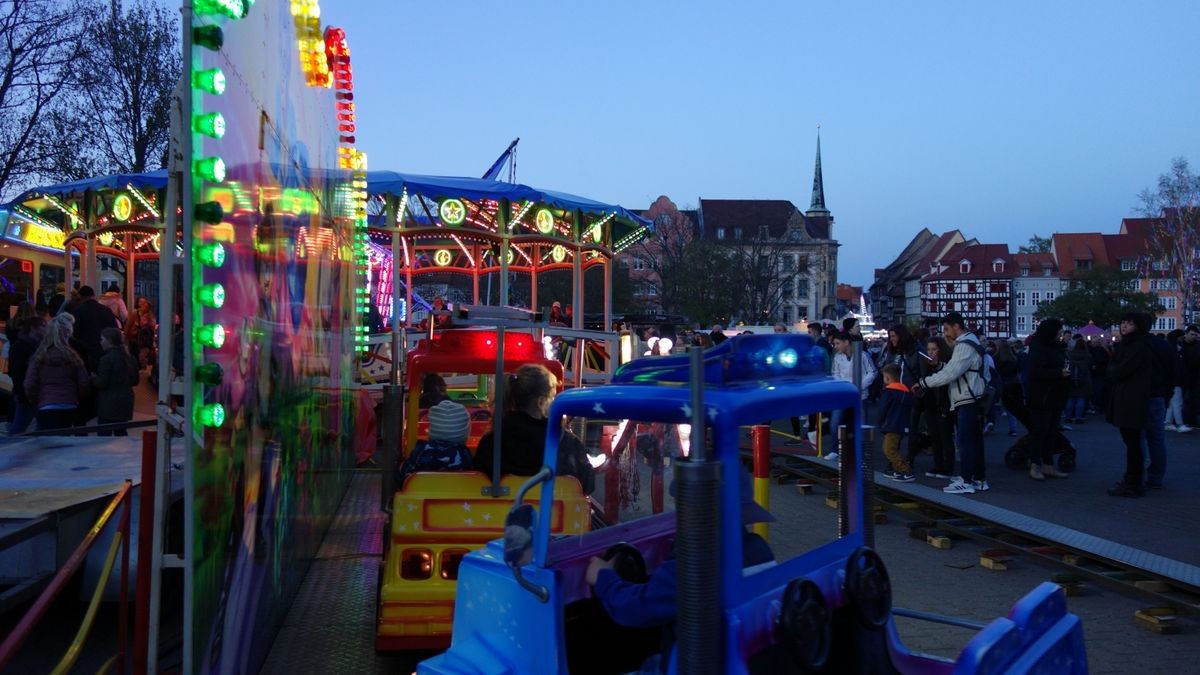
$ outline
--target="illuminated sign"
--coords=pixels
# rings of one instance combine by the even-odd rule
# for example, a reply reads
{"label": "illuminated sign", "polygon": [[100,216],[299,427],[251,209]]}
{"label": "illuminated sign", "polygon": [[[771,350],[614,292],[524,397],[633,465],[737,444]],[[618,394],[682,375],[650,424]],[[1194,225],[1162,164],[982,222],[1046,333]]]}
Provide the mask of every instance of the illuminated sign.
{"label": "illuminated sign", "polygon": [[554,224],[554,218],[552,213],[547,209],[540,209],[536,214],[535,219],[537,230],[543,234],[549,234],[553,230]]}
{"label": "illuminated sign", "polygon": [[446,199],[440,204],[439,213],[444,224],[451,225],[459,225],[464,222],[466,213],[465,207],[461,201],[457,199]]}
{"label": "illuminated sign", "polygon": [[443,249],[438,249],[434,255],[434,263],[439,266],[446,266],[450,264],[452,260],[452,256],[449,250]]}
{"label": "illuminated sign", "polygon": [[121,221],[126,221],[131,217],[133,209],[132,199],[127,194],[118,194],[113,201],[113,215],[116,220]]}
{"label": "illuminated sign", "polygon": [[21,223],[12,222],[7,233],[8,238],[17,240],[29,245],[61,252],[64,248],[66,235],[63,231],[56,228],[48,227],[29,222]]}
{"label": "illuminated sign", "polygon": [[105,231],[98,235],[98,240],[101,245],[106,246],[111,246],[114,240],[114,236],[112,232]]}
{"label": "illuminated sign", "polygon": [[551,252],[551,256],[555,263],[559,263],[563,262],[565,258],[566,254],[565,248],[561,245],[555,245]]}

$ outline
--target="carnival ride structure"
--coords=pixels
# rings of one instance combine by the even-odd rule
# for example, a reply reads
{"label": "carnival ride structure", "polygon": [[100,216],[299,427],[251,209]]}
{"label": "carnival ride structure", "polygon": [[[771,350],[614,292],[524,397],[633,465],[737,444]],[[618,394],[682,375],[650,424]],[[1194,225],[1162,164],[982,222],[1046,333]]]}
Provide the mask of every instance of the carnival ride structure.
{"label": "carnival ride structure", "polygon": [[[861,439],[861,399],[853,385],[826,377],[812,341],[803,335],[738,336],[702,353],[633,361],[620,369],[611,385],[566,391],[550,408],[544,469],[521,486],[506,522],[505,537],[463,557],[458,567],[458,605],[472,610],[455,612],[450,650],[418,665],[421,675],[490,672],[553,673],[580,672],[629,672],[663,649],[659,626],[632,628],[613,623],[584,578],[592,557],[610,558],[625,581],[642,582],[661,565],[675,564],[679,613],[671,628],[677,642],[665,650],[669,672],[719,672],[1086,673],[1081,621],[1067,611],[1062,589],[1045,582],[1016,603],[1010,613],[982,628],[953,660],[910,652],[900,641],[892,614],[890,582],[882,559],[865,544],[867,508]],[[743,425],[832,408],[844,409],[848,435],[841,451],[838,538],[792,558],[743,568],[744,531],[740,519],[724,517],[742,510],[740,440]],[[575,536],[551,537],[549,517],[556,497],[557,439],[565,416],[597,415],[692,426],[693,438],[711,438],[711,449],[698,443],[676,467],[677,510]],[[523,500],[534,489],[540,489],[538,510]]]}

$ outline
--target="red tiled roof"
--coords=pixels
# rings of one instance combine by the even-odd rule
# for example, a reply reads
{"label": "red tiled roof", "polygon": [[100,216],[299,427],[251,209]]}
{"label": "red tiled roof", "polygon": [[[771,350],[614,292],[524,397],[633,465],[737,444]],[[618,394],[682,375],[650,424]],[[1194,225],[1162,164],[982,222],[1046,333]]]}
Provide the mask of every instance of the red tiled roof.
{"label": "red tiled roof", "polygon": [[1126,218],[1121,221],[1120,233],[1132,235],[1143,241],[1149,241],[1154,227],[1162,219],[1154,218]]}
{"label": "red tiled roof", "polygon": [[816,217],[807,217],[789,200],[778,200],[700,199],[700,210],[706,238],[716,239],[716,229],[726,229],[725,242],[731,242],[735,228],[742,228],[742,240],[753,240],[757,235],[760,226],[766,226],[772,240],[786,237],[789,223],[793,217],[801,218],[808,235],[815,239],[828,239],[830,235],[830,218],[824,216]]}
{"label": "red tiled roof", "polygon": [[1057,267],[1053,254],[1049,252],[1041,252],[1037,253],[1017,253],[1012,255],[1014,263],[1018,270],[1023,267],[1027,267],[1033,270],[1040,270],[1046,268],[1052,269]]}
{"label": "red tiled roof", "polygon": [[1135,260],[1146,252],[1146,243],[1141,237],[1130,234],[1118,234],[1116,235],[1103,235],[1107,256],[1113,265],[1117,265],[1122,260]]}
{"label": "red tiled roof", "polygon": [[845,301],[858,302],[863,293],[863,286],[854,286],[847,284],[838,284],[836,288],[836,299]]}
{"label": "red tiled roof", "polygon": [[[941,256],[939,262],[947,268],[940,273],[927,275],[926,279],[936,280],[949,279],[1012,278],[1016,272],[1012,257],[1008,250],[1007,244],[970,244],[965,243],[955,245],[945,255]],[[998,259],[1004,262],[1003,272],[993,271],[992,263]],[[960,263],[965,260],[970,263],[970,271],[964,274],[960,270]]]}
{"label": "red tiled roof", "polygon": [[1054,233],[1052,240],[1052,250],[1061,271],[1068,271],[1076,269],[1076,261],[1087,260],[1093,261],[1093,265],[1100,266],[1110,265],[1103,237],[1101,233]]}
{"label": "red tiled roof", "polygon": [[958,229],[943,233],[928,250],[923,257],[914,264],[909,271],[905,278],[918,278],[928,274],[931,264],[957,248],[978,243],[975,239],[966,240],[962,242],[951,245],[951,241],[958,237],[963,237]]}

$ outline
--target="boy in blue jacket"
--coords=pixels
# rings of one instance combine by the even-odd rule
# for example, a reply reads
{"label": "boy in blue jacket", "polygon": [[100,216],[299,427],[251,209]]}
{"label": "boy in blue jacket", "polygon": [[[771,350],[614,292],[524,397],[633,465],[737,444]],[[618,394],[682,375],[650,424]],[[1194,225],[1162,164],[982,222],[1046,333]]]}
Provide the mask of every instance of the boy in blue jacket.
{"label": "boy in blue jacket", "polygon": [[880,428],[883,435],[883,445],[884,453],[892,466],[884,472],[887,477],[900,482],[913,482],[914,478],[911,466],[899,450],[902,438],[909,432],[908,425],[910,423],[913,397],[907,386],[900,382],[901,374],[899,367],[894,364],[888,364],[881,369],[884,386],[881,398]]}

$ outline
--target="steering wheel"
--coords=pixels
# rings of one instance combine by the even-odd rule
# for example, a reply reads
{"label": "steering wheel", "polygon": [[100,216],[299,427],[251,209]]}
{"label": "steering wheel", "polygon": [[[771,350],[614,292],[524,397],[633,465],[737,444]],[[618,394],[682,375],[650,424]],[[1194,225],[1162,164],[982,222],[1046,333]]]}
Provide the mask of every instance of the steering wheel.
{"label": "steering wheel", "polygon": [[647,566],[644,558],[638,549],[629,543],[623,542],[612,545],[606,550],[601,559],[614,562],[613,569],[622,580],[634,583],[645,583],[648,579]]}
{"label": "steering wheel", "polygon": [[820,589],[811,579],[802,578],[790,581],[783,594],[781,613],[777,620],[777,627],[781,631],[784,644],[798,666],[805,671],[818,671],[825,667],[830,654],[833,638],[831,614]]}
{"label": "steering wheel", "polygon": [[878,630],[886,625],[891,613],[892,595],[889,575],[880,556],[869,547],[859,547],[848,559],[846,571],[845,590],[853,605],[857,618],[864,627],[873,630]]}

